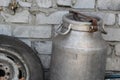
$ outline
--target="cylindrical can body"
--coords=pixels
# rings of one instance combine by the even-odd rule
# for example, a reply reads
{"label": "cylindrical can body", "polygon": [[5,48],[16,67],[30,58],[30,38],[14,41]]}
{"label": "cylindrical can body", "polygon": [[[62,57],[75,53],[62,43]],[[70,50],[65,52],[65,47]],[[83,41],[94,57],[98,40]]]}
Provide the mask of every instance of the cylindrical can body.
{"label": "cylindrical can body", "polygon": [[[107,50],[107,46],[106,42],[102,39],[101,33],[99,31],[91,33],[89,32],[84,32],[77,30],[71,30],[69,34],[62,36],[64,35],[59,35],[54,39],[53,46],[53,51],[51,63],[51,74],[50,79],[53,80],[104,80],[105,73],[106,57]],[[80,28],[80,25],[79,26]]]}

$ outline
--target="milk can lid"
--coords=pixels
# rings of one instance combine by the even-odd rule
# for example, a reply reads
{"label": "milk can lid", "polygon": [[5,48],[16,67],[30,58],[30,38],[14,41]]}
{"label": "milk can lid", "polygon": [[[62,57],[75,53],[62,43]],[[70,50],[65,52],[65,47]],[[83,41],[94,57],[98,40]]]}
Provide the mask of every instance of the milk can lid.
{"label": "milk can lid", "polygon": [[74,30],[88,31],[92,32],[96,32],[98,29],[98,25],[102,23],[102,20],[100,18],[96,17],[87,16],[76,11],[70,11],[70,13],[63,16],[63,20],[64,24],[71,24],[71,28]]}

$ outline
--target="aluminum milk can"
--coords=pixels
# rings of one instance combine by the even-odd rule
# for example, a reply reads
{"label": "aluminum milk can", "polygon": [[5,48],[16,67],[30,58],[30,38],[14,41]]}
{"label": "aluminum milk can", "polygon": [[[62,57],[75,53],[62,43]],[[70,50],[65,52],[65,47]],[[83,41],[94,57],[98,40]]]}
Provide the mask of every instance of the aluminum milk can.
{"label": "aluminum milk can", "polygon": [[102,27],[102,21],[100,18],[94,17],[90,17],[82,14],[77,11],[70,11],[70,13],[65,15],[63,18],[63,24],[57,29],[57,33],[60,34],[56,36],[53,43],[53,51],[51,63],[50,80],[104,80],[105,75],[106,57],[107,49],[107,45],[105,41],[103,39],[101,35],[101,32],[105,33],[103,28]]}

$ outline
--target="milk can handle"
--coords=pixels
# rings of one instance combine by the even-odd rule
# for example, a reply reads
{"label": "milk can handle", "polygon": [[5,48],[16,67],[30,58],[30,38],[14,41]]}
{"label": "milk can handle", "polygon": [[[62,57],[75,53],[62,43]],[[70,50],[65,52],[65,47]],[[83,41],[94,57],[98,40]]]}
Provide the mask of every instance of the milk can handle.
{"label": "milk can handle", "polygon": [[65,35],[69,33],[71,29],[71,24],[69,24],[68,28],[65,32],[61,32],[61,30],[63,27],[63,23],[59,25],[57,30],[56,31],[57,33],[61,35]]}

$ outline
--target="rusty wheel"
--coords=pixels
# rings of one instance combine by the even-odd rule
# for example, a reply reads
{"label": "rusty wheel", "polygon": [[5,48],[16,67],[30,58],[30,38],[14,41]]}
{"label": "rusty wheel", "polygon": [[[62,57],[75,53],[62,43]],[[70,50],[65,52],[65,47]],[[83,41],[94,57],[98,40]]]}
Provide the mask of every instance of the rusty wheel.
{"label": "rusty wheel", "polygon": [[1,35],[0,36],[0,80],[43,80],[43,76],[42,67],[39,59],[33,50],[24,43],[17,39],[17,38]]}

